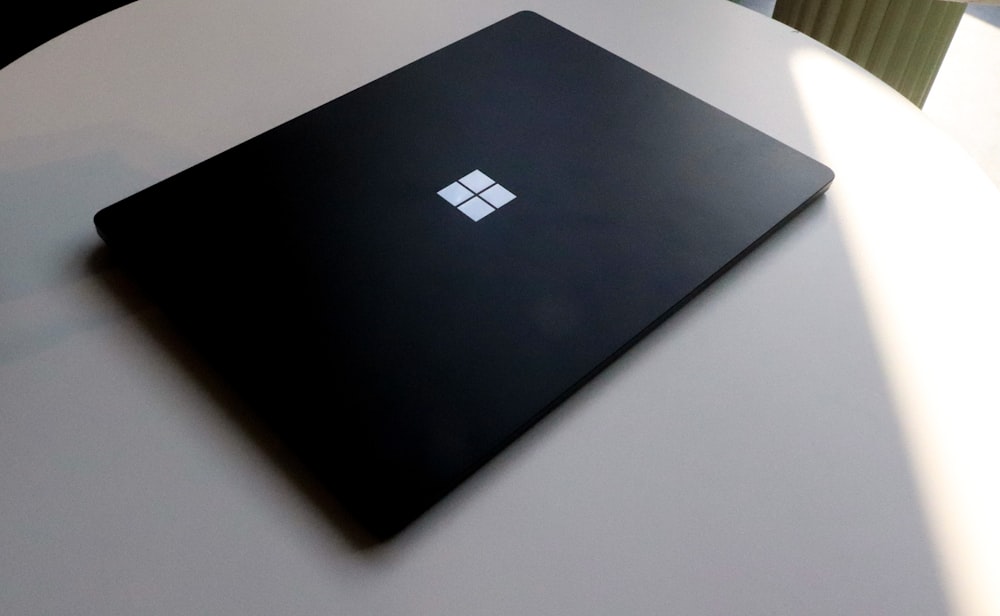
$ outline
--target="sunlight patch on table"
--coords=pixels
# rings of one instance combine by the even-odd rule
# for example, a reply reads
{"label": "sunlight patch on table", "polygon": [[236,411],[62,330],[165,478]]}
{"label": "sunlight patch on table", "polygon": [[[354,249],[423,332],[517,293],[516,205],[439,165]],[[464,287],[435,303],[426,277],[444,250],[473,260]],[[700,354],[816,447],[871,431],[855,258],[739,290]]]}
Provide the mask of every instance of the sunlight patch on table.
{"label": "sunlight patch on table", "polygon": [[967,154],[927,122],[919,110],[904,99],[886,97],[877,79],[859,89],[857,70],[830,53],[810,48],[798,51],[790,64],[821,161],[836,161],[830,202],[840,223],[895,402],[955,611],[966,616],[1000,614],[1000,491],[996,490],[1000,456],[1000,255],[1000,194]]}

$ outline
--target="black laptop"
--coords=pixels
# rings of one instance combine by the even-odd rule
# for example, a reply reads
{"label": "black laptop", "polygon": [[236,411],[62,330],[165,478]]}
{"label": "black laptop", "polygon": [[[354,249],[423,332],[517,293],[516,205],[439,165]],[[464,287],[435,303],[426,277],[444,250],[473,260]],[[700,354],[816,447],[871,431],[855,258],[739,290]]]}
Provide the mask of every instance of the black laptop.
{"label": "black laptop", "polygon": [[361,525],[377,538],[392,537],[824,191],[834,176],[828,168],[534,13],[520,12],[96,213],[96,227],[114,255],[260,419]]}

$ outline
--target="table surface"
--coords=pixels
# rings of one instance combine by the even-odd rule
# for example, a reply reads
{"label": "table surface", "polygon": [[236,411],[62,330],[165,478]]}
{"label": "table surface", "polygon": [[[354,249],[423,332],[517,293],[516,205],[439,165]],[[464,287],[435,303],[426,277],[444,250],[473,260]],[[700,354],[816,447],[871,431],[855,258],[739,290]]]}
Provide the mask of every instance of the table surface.
{"label": "table surface", "polygon": [[[1000,194],[968,157],[895,92],[804,36],[725,0],[474,2],[447,0],[408,3],[233,0],[145,2],[126,6],[57,38],[0,71],[0,553],[0,612],[7,614],[638,614],[1000,614],[1000,513],[995,476],[1000,464],[1000,324]],[[525,7],[532,9],[833,167],[839,176],[828,194],[396,539],[375,547],[357,543],[330,503],[241,420],[235,404],[105,258],[90,219],[98,209]]]}

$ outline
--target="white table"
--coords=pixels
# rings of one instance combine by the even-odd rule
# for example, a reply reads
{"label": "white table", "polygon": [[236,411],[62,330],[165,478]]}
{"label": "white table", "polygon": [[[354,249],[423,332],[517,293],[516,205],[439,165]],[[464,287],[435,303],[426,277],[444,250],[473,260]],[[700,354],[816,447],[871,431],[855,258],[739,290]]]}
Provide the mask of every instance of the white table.
{"label": "white table", "polygon": [[[966,156],[897,94],[796,32],[723,0],[476,2],[336,2],[313,0],[143,0],[83,25],[0,71],[0,614],[429,614],[866,614],[1000,614],[1000,503],[996,497],[1000,460],[1000,325],[1000,194]],[[90,216],[100,208],[521,8],[531,8],[834,167],[839,176],[829,194],[394,541],[368,550],[353,543],[333,516],[227,412],[232,404],[100,254]]]}

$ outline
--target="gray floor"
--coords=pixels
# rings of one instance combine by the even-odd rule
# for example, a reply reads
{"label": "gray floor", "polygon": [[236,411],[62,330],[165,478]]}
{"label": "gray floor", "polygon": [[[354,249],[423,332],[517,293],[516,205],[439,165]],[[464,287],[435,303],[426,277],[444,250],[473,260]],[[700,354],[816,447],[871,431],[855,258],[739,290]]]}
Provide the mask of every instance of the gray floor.
{"label": "gray floor", "polygon": [[[924,111],[931,120],[963,146],[996,183],[1000,187],[1000,89],[1000,5],[989,6],[970,4],[965,14],[924,107]],[[738,0],[744,6],[768,16],[773,12],[775,0]]]}
{"label": "gray floor", "polygon": [[738,3],[753,10],[769,16],[773,13],[773,9],[775,4],[775,0],[734,0]]}

